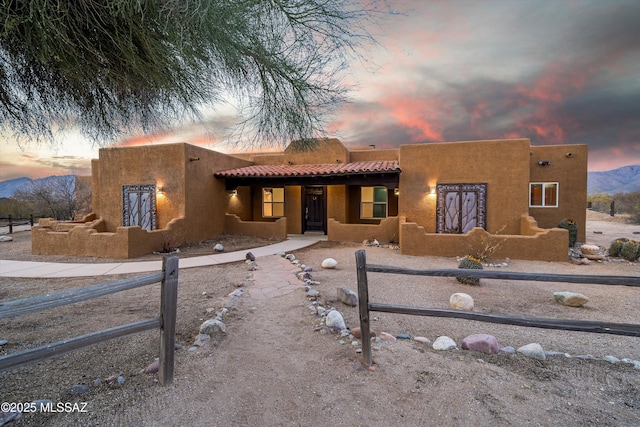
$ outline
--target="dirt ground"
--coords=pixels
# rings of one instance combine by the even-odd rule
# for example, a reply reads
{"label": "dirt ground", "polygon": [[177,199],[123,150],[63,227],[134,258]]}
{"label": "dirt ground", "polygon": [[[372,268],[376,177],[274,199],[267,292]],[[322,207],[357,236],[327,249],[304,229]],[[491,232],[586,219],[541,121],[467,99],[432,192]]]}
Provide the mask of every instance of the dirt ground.
{"label": "dirt ground", "polygon": [[[153,331],[113,341],[36,364],[0,373],[0,399],[9,402],[31,402],[40,398],[57,402],[88,403],[84,413],[28,413],[8,426],[70,425],[193,426],[388,426],[392,425],[509,426],[640,426],[640,371],[627,363],[613,364],[601,359],[608,355],[640,361],[640,338],[509,326],[468,321],[376,313],[371,328],[395,335],[403,333],[435,339],[444,334],[459,343],[473,332],[494,334],[501,347],[540,343],[545,350],[566,353],[540,361],[515,354],[490,355],[463,350],[435,351],[430,345],[408,340],[374,342],[374,370],[361,370],[359,347],[350,340],[320,327],[321,319],[308,308],[311,304],[303,289],[265,301],[251,296],[251,284],[224,317],[227,335],[196,351],[189,351],[202,321],[213,317],[229,300],[227,295],[252,274],[243,262],[225,265],[180,270],[177,340],[184,348],[177,351],[174,384],[162,387],[154,375],[140,372],[158,356],[159,332]],[[370,301],[448,309],[449,295],[462,291],[474,297],[476,312],[628,323],[638,323],[639,288],[572,284],[483,280],[481,286],[462,285],[452,278],[427,278],[369,273]],[[1,355],[74,336],[158,315],[159,284],[27,316],[0,320]],[[294,253],[301,262],[313,267],[322,306],[338,308],[350,328],[358,327],[358,309],[336,302],[336,287],[356,288],[355,250],[366,249],[368,262],[414,268],[456,268],[456,258],[402,256],[395,249],[323,242]],[[511,260],[505,269],[513,271],[639,276],[640,263],[606,261],[577,266],[571,263]],[[118,279],[127,276],[57,279],[0,278],[0,302]],[[586,242],[607,247],[614,238],[625,237],[639,239],[640,226],[626,224],[614,218],[589,212]],[[14,234],[15,242],[0,244],[0,259],[59,260],[54,257],[34,257],[29,254],[30,232]],[[583,308],[564,307],[553,300],[553,291],[574,290],[591,298]],[[227,250],[243,249],[255,241],[224,241]],[[326,257],[336,258],[339,268],[325,271],[319,267]],[[80,384],[90,385],[90,391],[81,395],[69,394],[68,388]],[[184,249],[182,257],[211,250],[206,245]],[[122,375],[125,381],[120,385],[105,380]],[[70,258],[65,261],[106,262]],[[574,357],[592,354],[593,359]]]}

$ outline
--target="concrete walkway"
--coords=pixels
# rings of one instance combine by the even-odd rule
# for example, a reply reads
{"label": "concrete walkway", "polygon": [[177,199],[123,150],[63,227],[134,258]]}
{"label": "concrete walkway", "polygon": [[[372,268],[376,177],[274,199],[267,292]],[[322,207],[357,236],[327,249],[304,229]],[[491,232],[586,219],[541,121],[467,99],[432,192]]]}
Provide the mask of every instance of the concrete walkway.
{"label": "concrete walkway", "polygon": [[[45,278],[79,277],[151,272],[162,270],[162,261],[107,263],[56,263],[4,260],[0,260],[0,277]],[[225,253],[219,253],[202,256],[183,258],[179,260],[179,269],[216,265],[245,260],[246,253],[250,251],[256,258],[269,256],[284,252],[289,252],[310,246],[321,240],[326,240],[326,236],[315,234],[309,235],[290,235],[287,240],[271,245],[233,252]]]}

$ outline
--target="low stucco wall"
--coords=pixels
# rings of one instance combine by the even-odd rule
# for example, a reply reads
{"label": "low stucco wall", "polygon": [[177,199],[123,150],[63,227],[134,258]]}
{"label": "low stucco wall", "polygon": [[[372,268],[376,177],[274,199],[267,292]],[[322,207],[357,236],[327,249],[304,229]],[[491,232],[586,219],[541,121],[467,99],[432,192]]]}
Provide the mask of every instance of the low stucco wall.
{"label": "low stucco wall", "polygon": [[287,238],[287,227],[286,216],[272,222],[242,221],[237,215],[231,214],[226,214],[225,219],[225,227],[224,232],[227,234],[232,234],[252,236],[268,239],[281,239],[283,240]]}
{"label": "low stucco wall", "polygon": [[521,235],[497,235],[487,233],[484,229],[477,227],[465,234],[442,234],[426,233],[424,228],[415,223],[404,222],[400,224],[400,252],[407,255],[424,256],[454,256],[475,255],[488,245],[498,247],[490,257],[495,258],[506,258],[549,261],[566,261],[568,257],[568,231],[560,228],[544,229],[538,228],[534,219],[524,214],[521,220]]}
{"label": "low stucco wall", "polygon": [[183,224],[183,219],[175,219],[170,222],[166,229],[149,231],[144,230],[137,226],[131,227],[118,227],[115,232],[104,232],[104,222],[101,218],[84,224],[54,221],[50,219],[39,220],[39,225],[32,228],[32,254],[78,256],[122,259],[133,258],[157,251],[163,250],[165,246],[176,247],[183,243],[180,230]]}
{"label": "low stucco wall", "polygon": [[328,240],[333,241],[338,241],[361,242],[365,240],[372,240],[376,239],[380,242],[384,243],[393,241],[397,243],[399,232],[398,227],[399,221],[399,217],[389,217],[380,221],[380,224],[343,224],[333,218],[328,218]]}

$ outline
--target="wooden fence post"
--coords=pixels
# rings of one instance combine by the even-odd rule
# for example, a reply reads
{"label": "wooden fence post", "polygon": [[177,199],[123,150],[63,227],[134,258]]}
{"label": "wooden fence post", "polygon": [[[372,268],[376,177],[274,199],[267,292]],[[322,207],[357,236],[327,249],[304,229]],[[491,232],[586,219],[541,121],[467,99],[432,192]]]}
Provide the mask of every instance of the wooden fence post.
{"label": "wooden fence post", "polygon": [[175,334],[176,328],[177,306],[178,274],[178,257],[174,256],[165,256],[163,259],[163,270],[164,276],[161,287],[161,326],[159,368],[159,380],[162,385],[170,385],[173,380],[175,355]]}
{"label": "wooden fence post", "polygon": [[368,367],[372,365],[371,339],[370,332],[369,306],[368,293],[368,285],[366,269],[366,252],[363,250],[358,250],[356,253],[357,278],[358,290],[359,312],[362,344],[362,365]]}

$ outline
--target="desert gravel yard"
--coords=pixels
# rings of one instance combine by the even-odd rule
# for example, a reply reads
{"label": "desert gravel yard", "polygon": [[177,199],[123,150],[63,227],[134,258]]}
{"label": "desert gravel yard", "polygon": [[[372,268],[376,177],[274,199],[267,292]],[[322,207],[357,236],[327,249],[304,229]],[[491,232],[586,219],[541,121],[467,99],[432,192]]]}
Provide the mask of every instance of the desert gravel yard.
{"label": "desert gravel yard", "polygon": [[[631,363],[604,361],[605,356],[640,361],[640,338],[509,326],[461,320],[377,313],[371,323],[374,331],[425,337],[432,342],[439,336],[449,336],[459,345],[466,336],[483,332],[497,337],[500,347],[517,347],[538,342],[547,352],[558,352],[541,361],[516,353],[487,354],[465,350],[435,351],[431,345],[411,340],[373,342],[374,370],[360,369],[359,342],[323,327],[323,319],[311,310],[312,305],[303,288],[277,298],[263,299],[252,296],[252,273],[245,262],[180,270],[177,339],[182,348],[176,352],[175,383],[163,388],[155,375],[141,372],[158,356],[159,332],[153,331],[109,342],[40,363],[0,373],[0,397],[3,402],[30,402],[44,398],[55,402],[86,403],[86,412],[26,413],[8,426],[72,425],[191,426],[387,426],[391,425],[506,426],[640,426],[640,370]],[[435,278],[369,273],[370,301],[448,309],[450,295],[461,291],[474,297],[475,312],[640,324],[640,289],[631,287],[512,281],[483,279],[480,286],[463,285],[452,278]],[[0,321],[1,355],[128,322],[158,316],[159,284],[35,314]],[[358,327],[358,310],[335,300],[338,286],[356,290],[355,250],[365,249],[370,263],[419,268],[456,268],[456,258],[402,256],[392,248],[321,242],[295,253],[296,258],[311,268],[320,307],[339,309],[348,328]],[[640,276],[640,264],[610,260],[580,266],[571,263],[510,260],[504,270],[525,272]],[[0,278],[0,302],[119,279],[124,276],[63,279]],[[635,238],[640,227],[589,212],[587,242],[606,247],[617,237]],[[14,241],[0,244],[0,258],[84,262],[78,258],[36,257],[30,255],[30,232],[16,233]],[[210,344],[190,351],[201,323],[217,315],[225,306],[230,310],[222,317],[227,333],[215,335]],[[590,300],[584,307],[567,307],[554,302],[553,291],[583,292]],[[268,242],[224,241],[228,251]],[[204,246],[186,248],[179,256],[197,255],[211,249]],[[328,270],[319,267],[328,256],[339,261],[336,269]],[[86,384],[88,392],[71,394],[70,387]],[[234,299],[227,295],[240,288],[245,292]]]}

